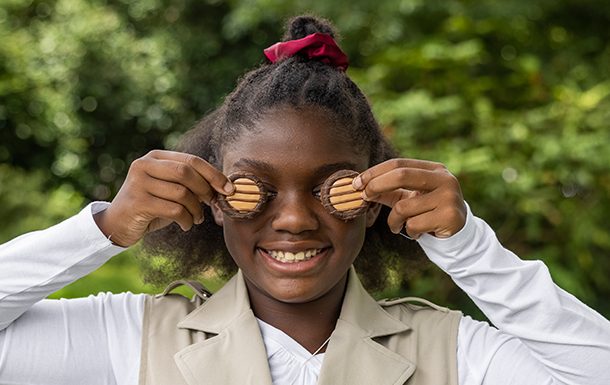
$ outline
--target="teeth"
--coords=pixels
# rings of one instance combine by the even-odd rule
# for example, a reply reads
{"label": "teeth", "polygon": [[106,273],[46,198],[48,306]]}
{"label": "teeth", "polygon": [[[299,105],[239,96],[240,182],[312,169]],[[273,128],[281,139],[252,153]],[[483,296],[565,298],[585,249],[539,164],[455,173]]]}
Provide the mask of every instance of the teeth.
{"label": "teeth", "polygon": [[281,262],[286,263],[292,263],[311,259],[311,258],[319,253],[322,249],[308,249],[310,250],[301,251],[294,253],[286,251],[269,250],[268,253],[275,259]]}

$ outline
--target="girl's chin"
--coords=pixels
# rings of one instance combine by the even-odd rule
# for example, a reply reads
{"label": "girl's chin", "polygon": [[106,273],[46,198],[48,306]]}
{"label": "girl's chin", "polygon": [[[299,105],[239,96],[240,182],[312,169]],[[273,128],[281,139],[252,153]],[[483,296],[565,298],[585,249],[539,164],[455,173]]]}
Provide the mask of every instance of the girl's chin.
{"label": "girl's chin", "polygon": [[279,287],[270,288],[266,294],[276,301],[288,304],[302,304],[311,302],[323,296],[328,292],[329,288],[321,289],[323,288],[299,287]]}

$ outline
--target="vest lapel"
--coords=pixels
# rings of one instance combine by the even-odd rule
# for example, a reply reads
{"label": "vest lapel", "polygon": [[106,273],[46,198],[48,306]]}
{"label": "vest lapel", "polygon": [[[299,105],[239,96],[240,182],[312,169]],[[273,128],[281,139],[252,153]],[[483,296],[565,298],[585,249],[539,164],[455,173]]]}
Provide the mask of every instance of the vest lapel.
{"label": "vest lapel", "polygon": [[362,286],[352,266],[349,273],[348,285],[340,316],[326,352],[319,380],[319,385],[350,384],[376,384],[380,385],[403,384],[415,372],[415,365],[404,357],[390,350],[372,339],[378,337],[387,336],[399,333],[410,333],[410,327],[404,323],[394,318],[384,311],[366,291]]}
{"label": "vest lapel", "polygon": [[[175,362],[188,385],[254,384],[271,385],[271,381],[266,352],[258,325],[250,307],[248,296],[242,274],[240,270],[228,283],[201,306],[192,312],[179,323],[177,327],[204,332],[209,338],[184,348],[174,355]],[[319,385],[351,384],[366,384],[389,385],[403,384],[415,372],[415,365],[407,359],[376,342],[374,338],[409,332],[411,327],[390,315],[364,290],[352,266],[349,272],[347,288],[339,319],[326,352],[319,380]]]}
{"label": "vest lapel", "polygon": [[174,359],[187,384],[194,385],[255,384],[271,385],[271,381],[266,352],[258,324],[250,307],[247,292],[241,270],[228,283],[201,306],[187,316],[178,324],[179,328],[197,330],[213,336],[187,347],[175,354]]}

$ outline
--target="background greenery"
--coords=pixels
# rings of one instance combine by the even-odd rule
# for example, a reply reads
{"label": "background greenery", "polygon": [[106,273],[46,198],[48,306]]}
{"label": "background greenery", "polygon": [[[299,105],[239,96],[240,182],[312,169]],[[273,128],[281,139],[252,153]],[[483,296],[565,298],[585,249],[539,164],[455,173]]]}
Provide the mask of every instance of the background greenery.
{"label": "background greenery", "polygon": [[[474,212],[490,223],[504,244],[524,258],[544,259],[557,283],[605,315],[610,317],[610,128],[610,3],[603,0],[478,0],[360,0],[342,1],[216,0],[0,0],[0,242],[24,232],[44,228],[76,212],[91,200],[110,200],[119,187],[131,161],[151,149],[171,146],[179,136],[232,89],[239,74],[262,61],[261,49],[279,39],[284,18],[308,10],[332,19],[345,37],[341,44],[352,60],[349,73],[368,94],[383,128],[405,156],[442,161],[461,179],[463,191]],[[156,291],[141,282],[133,251],[127,251],[88,277],[53,296],[80,296],[101,291]],[[434,267],[416,273],[398,289],[477,314],[475,308],[448,279]]]}

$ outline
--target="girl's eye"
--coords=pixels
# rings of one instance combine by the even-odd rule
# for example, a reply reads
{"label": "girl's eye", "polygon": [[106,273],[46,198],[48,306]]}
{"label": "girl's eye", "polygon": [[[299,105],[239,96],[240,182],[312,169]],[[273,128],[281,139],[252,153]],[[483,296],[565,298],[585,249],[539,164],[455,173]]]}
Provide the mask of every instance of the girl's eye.
{"label": "girl's eye", "polygon": [[322,185],[319,185],[314,188],[312,192],[313,195],[316,199],[321,200],[321,189]]}
{"label": "girl's eye", "polygon": [[267,200],[272,200],[276,198],[278,193],[274,189],[273,187],[268,184],[264,182],[263,181],[263,185],[265,190],[265,195],[267,196]]}
{"label": "girl's eye", "polygon": [[276,198],[277,196],[277,192],[271,191],[267,191],[266,196],[267,194],[267,200],[272,200]]}

